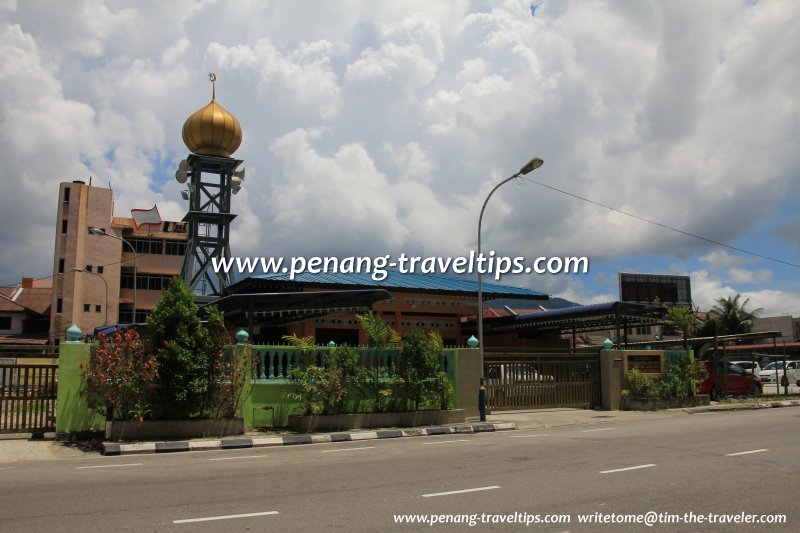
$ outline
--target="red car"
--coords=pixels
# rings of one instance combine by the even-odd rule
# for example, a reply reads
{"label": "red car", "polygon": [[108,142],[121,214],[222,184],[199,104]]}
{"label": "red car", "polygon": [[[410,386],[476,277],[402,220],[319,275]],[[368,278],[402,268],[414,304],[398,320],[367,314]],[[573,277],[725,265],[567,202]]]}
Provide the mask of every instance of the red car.
{"label": "red car", "polygon": [[726,395],[760,395],[763,391],[763,385],[761,379],[738,366],[730,363],[719,362],[716,366],[719,371],[719,376],[715,372],[715,364],[711,361],[704,361],[706,371],[705,378],[699,385],[699,394],[710,394],[711,399],[715,401]]}

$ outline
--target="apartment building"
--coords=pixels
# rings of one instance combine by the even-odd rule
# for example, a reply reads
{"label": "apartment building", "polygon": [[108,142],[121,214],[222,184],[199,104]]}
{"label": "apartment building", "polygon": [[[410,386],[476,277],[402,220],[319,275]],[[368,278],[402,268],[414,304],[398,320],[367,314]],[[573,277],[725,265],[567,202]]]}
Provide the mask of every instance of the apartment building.
{"label": "apartment building", "polygon": [[49,338],[51,343],[58,343],[64,339],[66,330],[75,323],[85,333],[92,333],[96,327],[117,323],[144,322],[172,277],[180,274],[187,241],[186,227],[184,223],[159,221],[137,225],[133,218],[114,216],[113,190],[78,181],[61,183],[57,210]]}

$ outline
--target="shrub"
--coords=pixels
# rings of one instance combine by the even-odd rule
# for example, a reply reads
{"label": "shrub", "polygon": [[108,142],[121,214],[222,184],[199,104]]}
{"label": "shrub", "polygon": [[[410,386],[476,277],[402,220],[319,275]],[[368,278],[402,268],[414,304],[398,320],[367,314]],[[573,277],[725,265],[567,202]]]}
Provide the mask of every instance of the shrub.
{"label": "shrub", "polygon": [[157,416],[165,418],[181,418],[206,414],[206,404],[209,380],[211,374],[210,355],[212,348],[211,338],[207,330],[198,317],[198,309],[194,302],[194,296],[186,287],[182,279],[175,277],[165,291],[148,319],[152,348],[158,361],[160,382],[158,403],[155,409]]}
{"label": "shrub", "polygon": [[225,326],[224,313],[212,306],[205,309],[208,319],[208,327],[211,338],[210,367],[210,373],[208,381],[208,391],[207,410],[210,415],[220,417],[235,417],[245,399],[243,395],[251,370],[251,352],[249,344],[242,349],[231,348],[232,340],[231,335]]}
{"label": "shrub", "polygon": [[630,369],[627,376],[628,388],[623,390],[620,394],[625,398],[637,398],[641,399],[654,398],[665,400],[681,400],[695,394],[697,383],[701,380],[704,373],[704,368],[702,362],[697,362],[688,352],[673,359],[668,365],[664,376],[653,379],[636,369]]}
{"label": "shrub", "polygon": [[635,398],[648,398],[652,397],[652,390],[653,382],[651,378],[643,374],[637,369],[634,368],[629,370],[627,377],[628,387],[628,397]]}
{"label": "shrub", "polygon": [[130,413],[142,416],[148,411],[147,402],[157,385],[159,374],[156,358],[147,354],[137,331],[130,328],[123,333],[119,331],[110,336],[99,334],[98,343],[87,364],[81,364],[83,384],[81,395],[85,397],[90,408],[104,416],[109,420],[122,420]]}
{"label": "shrub", "polygon": [[348,395],[351,390],[356,390],[362,387],[365,379],[364,370],[359,363],[358,354],[346,346],[341,346],[328,351],[323,358],[323,367],[311,363],[316,348],[311,337],[300,338],[295,335],[282,337],[301,349],[300,365],[290,370],[290,378],[297,389],[286,394],[287,398],[302,402],[303,415],[322,414],[338,414],[344,412]]}
{"label": "shrub", "polygon": [[442,353],[433,336],[427,336],[419,330],[412,332],[403,339],[400,361],[398,367],[399,376],[403,381],[403,390],[405,398],[413,404],[415,410],[419,410],[422,403],[428,398],[430,394],[438,392],[436,376],[441,367]]}

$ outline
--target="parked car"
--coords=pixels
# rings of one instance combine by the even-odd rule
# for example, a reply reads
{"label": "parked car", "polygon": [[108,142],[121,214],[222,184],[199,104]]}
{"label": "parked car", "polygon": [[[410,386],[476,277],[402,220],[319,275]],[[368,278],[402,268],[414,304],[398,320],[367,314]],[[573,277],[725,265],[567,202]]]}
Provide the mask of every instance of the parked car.
{"label": "parked car", "polygon": [[709,394],[712,400],[716,401],[727,395],[760,395],[763,391],[763,385],[761,379],[757,376],[748,372],[740,366],[729,363],[725,364],[721,362],[716,365],[719,370],[719,375],[715,371],[715,364],[711,361],[705,361],[705,378],[699,385],[699,394]]}
{"label": "parked car", "polygon": [[732,361],[730,363],[738,366],[742,368],[748,373],[758,375],[762,369],[758,361]]}
{"label": "parked car", "polygon": [[[764,383],[775,383],[776,381],[780,382],[784,375],[784,361],[775,361],[768,364],[759,372],[759,376]],[[800,376],[798,370],[798,361],[786,361],[786,375],[790,384],[797,383]],[[777,372],[777,379],[776,376],[776,370]]]}

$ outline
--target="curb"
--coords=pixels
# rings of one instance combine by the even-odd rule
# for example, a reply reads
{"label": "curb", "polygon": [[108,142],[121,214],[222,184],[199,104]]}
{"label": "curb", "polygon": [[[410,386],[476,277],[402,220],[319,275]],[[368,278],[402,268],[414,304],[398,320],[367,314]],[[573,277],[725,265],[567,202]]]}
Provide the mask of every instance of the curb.
{"label": "curb", "polygon": [[800,400],[789,400],[785,401],[761,402],[729,404],[687,408],[683,410],[690,414],[712,412],[739,411],[740,410],[751,410],[800,406]]}
{"label": "curb", "polygon": [[213,440],[191,441],[177,441],[123,444],[124,443],[103,442],[101,446],[101,454],[107,456],[216,450],[270,447],[380,439],[488,432],[518,429],[515,423],[479,423],[453,426],[438,426],[423,428],[398,429],[326,434],[298,435],[275,437],[241,437]]}

